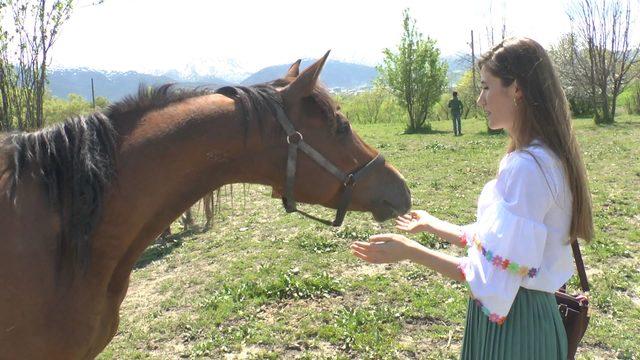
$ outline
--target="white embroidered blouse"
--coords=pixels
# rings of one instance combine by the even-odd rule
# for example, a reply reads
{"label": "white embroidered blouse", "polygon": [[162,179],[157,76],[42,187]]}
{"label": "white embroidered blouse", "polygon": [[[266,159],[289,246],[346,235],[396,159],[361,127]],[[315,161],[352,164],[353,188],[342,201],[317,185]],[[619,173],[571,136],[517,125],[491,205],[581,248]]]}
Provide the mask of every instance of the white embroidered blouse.
{"label": "white embroidered blouse", "polygon": [[571,193],[562,163],[550,150],[538,142],[534,142],[526,149],[509,153],[501,160],[497,178],[485,184],[478,201],[477,222],[463,227],[462,240],[469,246],[466,257],[462,259],[459,268],[468,282],[472,297],[491,321],[500,324],[504,322],[520,287],[552,293],[562,286],[572,275],[574,270],[573,258],[569,238],[572,203]]}

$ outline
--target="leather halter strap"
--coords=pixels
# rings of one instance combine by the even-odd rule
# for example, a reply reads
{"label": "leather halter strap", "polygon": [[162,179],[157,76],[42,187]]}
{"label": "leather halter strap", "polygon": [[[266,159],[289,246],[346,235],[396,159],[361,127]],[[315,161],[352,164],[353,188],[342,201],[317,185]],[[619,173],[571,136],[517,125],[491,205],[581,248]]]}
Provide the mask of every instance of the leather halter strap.
{"label": "leather halter strap", "polygon": [[[342,224],[352,197],[354,187],[358,180],[365,176],[370,172],[372,168],[385,163],[384,157],[379,154],[361,168],[350,173],[344,173],[325,157],[305,142],[302,134],[295,129],[281,106],[276,105],[276,118],[287,134],[288,151],[286,171],[285,189],[283,199],[283,204],[287,212],[297,212],[310,218],[328,225],[339,226]],[[297,158],[298,150],[302,151],[319,165],[334,176],[342,183],[341,190],[342,195],[337,207],[336,218],[331,222],[320,219],[297,209],[294,194],[295,179],[297,163]]]}

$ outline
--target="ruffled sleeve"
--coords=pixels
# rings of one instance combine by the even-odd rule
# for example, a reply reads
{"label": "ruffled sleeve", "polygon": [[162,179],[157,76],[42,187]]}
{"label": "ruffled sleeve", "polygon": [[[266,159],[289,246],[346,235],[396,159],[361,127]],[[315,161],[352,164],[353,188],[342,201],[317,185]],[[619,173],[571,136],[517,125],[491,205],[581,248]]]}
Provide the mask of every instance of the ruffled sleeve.
{"label": "ruffled sleeve", "polygon": [[459,267],[467,282],[472,296],[492,322],[501,324],[505,321],[522,281],[527,277],[535,277],[539,270],[547,236],[547,228],[542,222],[551,205],[552,197],[548,184],[542,171],[534,159],[527,154],[511,153],[499,170],[498,179],[484,188],[479,201],[477,219],[476,223],[463,227],[462,242],[466,241],[468,247],[467,256],[462,259]]}

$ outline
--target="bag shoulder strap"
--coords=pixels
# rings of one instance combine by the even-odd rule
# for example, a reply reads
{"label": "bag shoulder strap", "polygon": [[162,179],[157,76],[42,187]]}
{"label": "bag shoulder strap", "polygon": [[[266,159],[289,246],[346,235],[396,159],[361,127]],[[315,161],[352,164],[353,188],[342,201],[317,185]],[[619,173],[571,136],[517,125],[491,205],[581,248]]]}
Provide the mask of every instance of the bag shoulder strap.
{"label": "bag shoulder strap", "polygon": [[580,250],[577,238],[573,238],[571,246],[572,246],[573,255],[576,265],[580,282],[581,288],[583,292],[589,292],[589,285]]}

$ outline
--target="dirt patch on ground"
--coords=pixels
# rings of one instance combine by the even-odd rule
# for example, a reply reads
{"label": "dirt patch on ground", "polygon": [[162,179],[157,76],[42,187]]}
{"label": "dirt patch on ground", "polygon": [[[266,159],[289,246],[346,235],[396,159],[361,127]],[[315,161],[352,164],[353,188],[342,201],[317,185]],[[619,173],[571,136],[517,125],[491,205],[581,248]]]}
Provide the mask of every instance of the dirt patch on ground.
{"label": "dirt patch on ground", "polygon": [[[139,311],[148,311],[152,308],[157,307],[158,305],[166,296],[161,293],[161,283],[175,279],[176,274],[165,269],[159,269],[153,272],[151,276],[144,279],[136,279],[130,283],[126,296],[122,304],[122,311],[125,311],[130,314]],[[135,312],[131,312],[134,308]]]}
{"label": "dirt patch on ground", "polygon": [[385,264],[371,264],[363,262],[359,264],[349,268],[344,269],[335,273],[346,280],[348,280],[364,276],[373,276],[386,273],[387,271],[391,269],[391,265]]}

